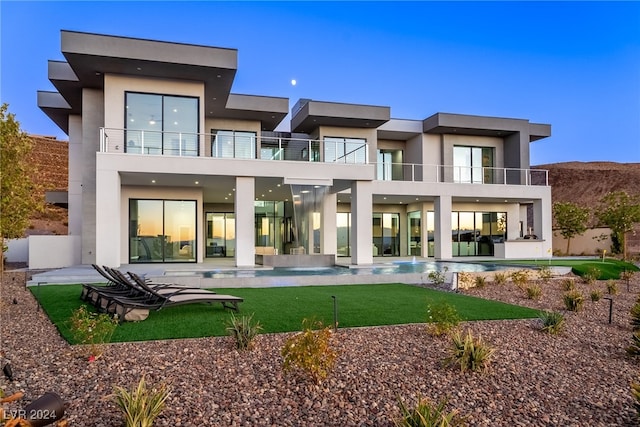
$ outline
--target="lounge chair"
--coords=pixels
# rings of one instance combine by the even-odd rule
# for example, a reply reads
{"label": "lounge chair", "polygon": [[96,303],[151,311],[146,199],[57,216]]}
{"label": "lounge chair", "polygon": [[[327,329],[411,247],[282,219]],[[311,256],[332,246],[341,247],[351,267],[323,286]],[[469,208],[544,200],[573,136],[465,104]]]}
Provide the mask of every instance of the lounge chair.
{"label": "lounge chair", "polygon": [[104,309],[108,312],[118,316],[122,320],[144,320],[148,314],[149,309],[157,311],[163,308],[178,305],[198,303],[221,303],[223,307],[237,311],[239,310],[238,304],[244,300],[239,297],[228,295],[221,295],[207,290],[195,288],[173,287],[170,291],[166,289],[161,292],[151,287],[143,281],[140,282],[141,278],[134,273],[128,272],[129,276],[136,281],[139,286],[146,291],[146,295],[142,297],[111,296],[108,300]]}

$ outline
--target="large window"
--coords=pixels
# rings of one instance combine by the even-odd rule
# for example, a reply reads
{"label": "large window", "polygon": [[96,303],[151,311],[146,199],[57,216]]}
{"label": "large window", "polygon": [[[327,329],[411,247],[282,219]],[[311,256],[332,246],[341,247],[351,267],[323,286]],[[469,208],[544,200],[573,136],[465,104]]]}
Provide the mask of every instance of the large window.
{"label": "large window", "polygon": [[206,213],[207,230],[206,243],[206,257],[235,257],[235,213]]}
{"label": "large window", "polygon": [[351,223],[351,214],[349,213],[341,212],[337,214],[337,256],[351,256],[351,245],[350,241]]}
{"label": "large window", "polygon": [[220,130],[211,130],[212,137],[211,148],[212,157],[233,158],[245,158],[252,159],[256,158],[256,132]]}
{"label": "large window", "polygon": [[373,213],[373,231],[374,256],[400,256],[399,213]]}
{"label": "large window", "polygon": [[402,150],[385,150],[379,149],[377,152],[377,180],[404,180],[403,171],[403,154]]}
{"label": "large window", "polygon": [[190,156],[198,156],[198,98],[127,92],[125,96],[125,104],[126,152],[138,154],[148,154]]}
{"label": "large window", "polygon": [[454,146],[453,150],[454,182],[459,183],[493,183],[494,148],[488,147],[480,147]]}
{"label": "large window", "polygon": [[453,256],[494,256],[494,244],[499,243],[504,241],[506,237],[506,213],[502,212],[452,212],[452,248]]}
{"label": "large window", "polygon": [[361,138],[352,138],[324,137],[324,162],[349,163],[366,163],[367,159],[367,149],[366,140]]}
{"label": "large window", "polygon": [[196,262],[196,201],[190,200],[152,200],[130,199],[129,206],[130,229],[129,234],[129,258],[131,263],[174,262]]}

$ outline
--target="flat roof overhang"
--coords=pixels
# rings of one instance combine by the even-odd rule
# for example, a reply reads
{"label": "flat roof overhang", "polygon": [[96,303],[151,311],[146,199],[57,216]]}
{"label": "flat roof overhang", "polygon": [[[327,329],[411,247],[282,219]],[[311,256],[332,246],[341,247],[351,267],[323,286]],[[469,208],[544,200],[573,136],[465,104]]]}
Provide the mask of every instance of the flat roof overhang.
{"label": "flat roof overhang", "polygon": [[378,139],[406,141],[423,133],[422,124],[422,120],[395,119],[392,119],[378,127],[377,132]]}
{"label": "flat roof overhang", "polygon": [[467,115],[444,113],[436,113],[423,121],[423,132],[433,134],[453,134],[486,136],[505,137],[517,133],[524,133],[529,135],[530,142],[547,137],[551,135],[551,126],[546,124],[535,124],[523,119],[503,118],[483,116]]}
{"label": "flat roof overhang", "polygon": [[390,120],[390,107],[327,102],[322,102],[310,100],[300,100],[296,105],[292,112],[291,127],[291,132],[310,133],[321,126],[327,126],[361,128],[377,128],[383,124]]}
{"label": "flat roof overhang", "polygon": [[37,103],[39,108],[68,135],[68,118],[71,113],[72,115],[72,108],[63,97],[60,93],[47,91],[37,91]]}
{"label": "flat roof overhang", "polygon": [[[82,114],[82,88],[104,89],[104,74],[114,74],[169,79],[198,81],[204,83],[205,90],[204,109],[206,117],[219,117],[243,119],[260,120],[264,129],[273,130],[284,118],[288,112],[288,99],[230,94],[231,87],[237,70],[237,49],[232,49],[166,42],[77,32],[62,30],[61,35],[61,50],[67,62],[61,61],[49,61],[49,78],[62,96],[70,104],[72,114]],[[50,116],[65,132],[68,125],[60,126],[60,117],[54,118]]]}

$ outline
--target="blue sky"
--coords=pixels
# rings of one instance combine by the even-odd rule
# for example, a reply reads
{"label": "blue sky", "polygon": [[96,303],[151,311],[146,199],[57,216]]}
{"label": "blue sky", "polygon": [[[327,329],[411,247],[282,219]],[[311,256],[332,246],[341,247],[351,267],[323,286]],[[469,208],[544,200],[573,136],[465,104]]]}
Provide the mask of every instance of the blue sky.
{"label": "blue sky", "polygon": [[437,112],[521,118],[552,125],[552,137],[531,144],[531,164],[571,161],[599,161],[640,162],[640,2],[251,2],[37,2],[0,1],[1,70],[0,95],[28,133],[66,137],[37,107],[36,90],[55,90],[47,78],[47,59],[64,60],[60,50],[60,29],[234,48],[238,49],[238,70],[232,91],[239,93],[289,97],[291,106],[300,98],[328,101],[390,106],[392,118],[423,119]]}

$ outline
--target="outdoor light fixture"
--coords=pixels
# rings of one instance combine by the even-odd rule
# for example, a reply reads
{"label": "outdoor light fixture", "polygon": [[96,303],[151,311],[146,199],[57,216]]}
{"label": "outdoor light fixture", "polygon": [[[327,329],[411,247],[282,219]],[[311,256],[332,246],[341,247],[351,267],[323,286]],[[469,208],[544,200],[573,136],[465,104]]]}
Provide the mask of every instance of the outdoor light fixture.
{"label": "outdoor light fixture", "polygon": [[5,364],[3,368],[3,372],[5,376],[9,381],[13,381],[13,374],[11,365],[8,363],[6,364]]}

